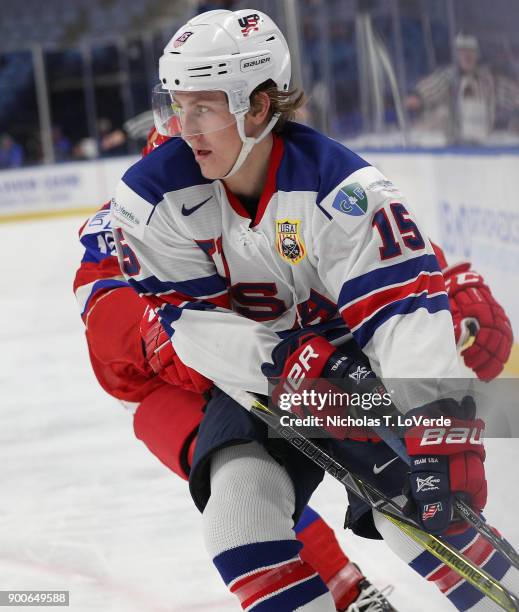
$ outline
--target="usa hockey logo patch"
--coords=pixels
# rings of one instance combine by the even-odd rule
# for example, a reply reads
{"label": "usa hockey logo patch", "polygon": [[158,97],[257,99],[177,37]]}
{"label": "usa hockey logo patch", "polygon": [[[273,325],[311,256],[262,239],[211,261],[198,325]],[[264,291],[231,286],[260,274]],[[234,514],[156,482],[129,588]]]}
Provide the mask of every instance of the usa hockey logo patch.
{"label": "usa hockey logo patch", "polygon": [[428,520],[434,517],[437,513],[442,511],[442,506],[441,502],[436,502],[434,503],[425,505],[423,509],[422,516],[422,520]]}
{"label": "usa hockey logo patch", "polygon": [[276,221],[276,248],[280,256],[286,261],[291,264],[298,264],[306,255],[306,250],[300,234],[300,220],[291,220],[287,219],[282,221]]}
{"label": "usa hockey logo patch", "polygon": [[361,216],[366,213],[368,206],[368,198],[362,186],[358,183],[354,183],[341,187],[333,202],[332,207],[341,212],[351,216]]}
{"label": "usa hockey logo patch", "polygon": [[193,33],[192,31],[188,31],[184,32],[174,41],[173,46],[176,48],[184,44]]}

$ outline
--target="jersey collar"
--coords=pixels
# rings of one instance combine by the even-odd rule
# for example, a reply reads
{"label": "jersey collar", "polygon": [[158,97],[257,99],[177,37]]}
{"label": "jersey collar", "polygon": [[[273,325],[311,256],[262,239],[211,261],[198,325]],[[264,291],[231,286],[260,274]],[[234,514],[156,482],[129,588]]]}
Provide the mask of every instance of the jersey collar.
{"label": "jersey collar", "polygon": [[[283,140],[278,134],[273,134],[273,144],[271,152],[265,185],[259,201],[255,217],[250,226],[255,226],[259,224],[273,195],[276,191],[276,177],[284,151],[284,145]],[[245,218],[251,218],[249,214],[237,196],[231,192],[222,181],[229,202],[234,211],[239,215]]]}

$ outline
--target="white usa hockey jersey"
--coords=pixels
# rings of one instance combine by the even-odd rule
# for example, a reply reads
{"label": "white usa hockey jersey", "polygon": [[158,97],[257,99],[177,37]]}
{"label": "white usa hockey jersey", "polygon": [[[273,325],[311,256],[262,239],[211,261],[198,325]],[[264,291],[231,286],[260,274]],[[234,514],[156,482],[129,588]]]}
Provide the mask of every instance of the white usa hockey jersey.
{"label": "white usa hockey jersey", "polygon": [[451,315],[442,276],[430,242],[411,213],[404,197],[378,170],[340,144],[303,125],[288,122],[281,135],[275,135],[266,184],[254,220],[221,181],[204,179],[188,145],[180,139],[169,140],[128,170],[119,185],[111,209],[119,262],[131,286],[155,306],[181,360],[216,382],[264,394],[268,387],[260,366],[271,361],[272,348],[292,329],[313,326],[336,343],[350,332],[370,359],[375,372],[384,377],[451,377],[459,375]]}

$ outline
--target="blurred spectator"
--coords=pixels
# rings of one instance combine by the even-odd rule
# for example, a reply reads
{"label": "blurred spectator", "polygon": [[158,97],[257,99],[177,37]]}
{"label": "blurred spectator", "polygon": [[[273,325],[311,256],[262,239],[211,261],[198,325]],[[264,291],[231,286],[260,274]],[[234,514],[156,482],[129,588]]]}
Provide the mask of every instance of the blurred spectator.
{"label": "blurred spectator", "polygon": [[74,145],[72,153],[75,160],[90,160],[94,159],[98,157],[98,148],[97,143],[95,139],[90,137],[85,137],[78,142]]}
{"label": "blurred spectator", "polygon": [[125,155],[127,152],[126,140],[127,140],[125,132],[121,129],[114,129],[110,120],[106,118],[99,118],[97,124],[99,153],[100,157],[108,157],[112,156]]}
{"label": "blurred spectator", "polygon": [[52,135],[55,158],[55,162],[61,162],[66,161],[71,159],[72,149],[72,145],[69,139],[64,135],[61,126],[54,126],[52,130]]}
{"label": "blurred spectator", "polygon": [[22,146],[14,141],[14,139],[9,134],[5,133],[0,136],[0,169],[13,168],[17,168],[22,166],[24,161],[24,152]]}
{"label": "blurred spectator", "polygon": [[436,70],[431,74],[418,82],[413,93],[406,98],[406,106],[409,111],[420,113],[423,128],[429,130],[440,130],[445,133],[448,142],[462,144],[483,144],[491,132],[497,128],[507,129],[515,127],[515,116],[519,113],[519,85],[508,77],[493,73],[488,67],[479,63],[479,45],[477,39],[473,36],[458,34],[455,40],[456,54],[456,63]]}

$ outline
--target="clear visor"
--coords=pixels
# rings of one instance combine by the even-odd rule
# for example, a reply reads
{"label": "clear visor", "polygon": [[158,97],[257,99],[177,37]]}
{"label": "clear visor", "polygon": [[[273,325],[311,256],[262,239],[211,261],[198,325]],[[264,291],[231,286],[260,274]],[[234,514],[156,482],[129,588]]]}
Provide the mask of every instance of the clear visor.
{"label": "clear visor", "polygon": [[159,82],[154,88],[152,95],[152,104],[155,126],[160,134],[171,137],[179,136],[185,138],[191,136],[213,133],[226,128],[236,123],[236,117],[230,112],[226,94],[222,91],[176,91],[164,90]]}

